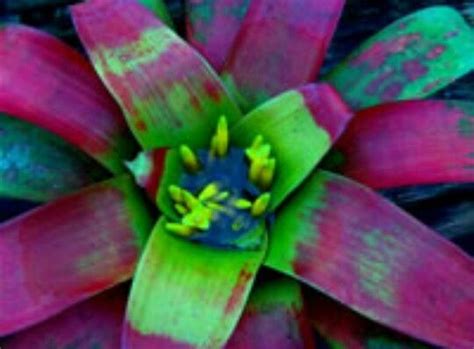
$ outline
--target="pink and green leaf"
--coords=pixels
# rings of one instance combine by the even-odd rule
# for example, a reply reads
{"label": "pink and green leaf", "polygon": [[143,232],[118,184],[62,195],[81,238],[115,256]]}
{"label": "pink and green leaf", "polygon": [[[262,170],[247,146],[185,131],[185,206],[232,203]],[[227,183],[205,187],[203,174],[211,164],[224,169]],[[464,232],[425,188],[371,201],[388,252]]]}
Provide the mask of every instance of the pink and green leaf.
{"label": "pink and green leaf", "polygon": [[82,40],[99,75],[122,107],[130,127],[145,150],[162,147],[173,146],[185,142],[192,146],[207,145],[218,118],[225,114],[231,124],[241,116],[236,105],[227,94],[216,74],[200,55],[147,10],[133,0],[107,0],[98,5],[93,2],[76,5],[72,9],[75,25]]}
{"label": "pink and green leaf", "polygon": [[0,27],[0,111],[32,123],[53,132],[93,157],[114,173],[124,171],[122,160],[133,152],[135,145],[129,136],[125,121],[120,110],[103,86],[90,65],[81,55],[55,38],[31,28],[16,25]]}
{"label": "pink and green leaf", "polygon": [[162,0],[139,0],[140,3],[154,13],[163,23],[167,25],[171,28],[173,28],[173,22],[170,14],[167,8],[166,3]]}
{"label": "pink and green leaf", "polygon": [[335,147],[336,153],[332,156],[338,159],[338,168],[343,174],[376,189],[422,184],[474,182],[474,103],[461,101],[442,101],[428,100],[426,101],[408,101],[385,104],[360,111],[354,118]]}
{"label": "pink and green leaf", "polygon": [[347,179],[327,172],[317,171],[299,190],[279,213],[272,229],[266,265],[287,274],[291,275],[331,296],[345,305],[375,321],[436,345],[455,348],[473,348],[474,341],[474,261],[461,250],[412,218],[395,206],[381,198],[369,189]]}
{"label": "pink and green leaf", "polygon": [[251,3],[223,70],[222,76],[227,86],[235,95],[243,109],[247,111],[275,95],[289,89],[314,81],[317,76],[342,11],[345,0],[328,0],[322,1],[302,0],[298,1],[278,0],[255,0]]}
{"label": "pink and green leaf", "polygon": [[432,94],[473,69],[474,65],[474,32],[459,13],[448,7],[434,7],[422,10],[396,21],[365,42],[331,72],[326,78],[342,95],[352,108],[359,109],[389,101],[419,98]]}
{"label": "pink and green leaf", "polygon": [[128,291],[128,287],[120,286],[79,304],[48,320],[0,341],[0,346],[9,349],[25,349],[29,348],[42,349],[111,349],[120,348],[121,330]]}
{"label": "pink and green leaf", "polygon": [[48,318],[76,303],[130,278],[134,271],[138,257],[146,241],[151,225],[151,221],[146,207],[132,180],[127,175],[97,184],[86,189],[41,207],[0,225],[0,317],[0,336],[14,332]]}
{"label": "pink and green leaf", "polygon": [[264,348],[281,349],[302,349],[315,347],[312,330],[306,314],[300,287],[297,282],[287,279],[279,279],[257,285],[252,292],[244,312],[232,336],[224,348],[229,349],[260,349]]}
{"label": "pink and green leaf", "polygon": [[231,141],[244,148],[251,144],[255,136],[261,134],[272,147],[272,151],[276,159],[276,171],[274,183],[272,187],[272,201],[271,206],[275,208],[299,185],[314,168],[339,137],[352,116],[351,112],[332,87],[325,84],[311,84],[297,89],[288,91],[263,104],[251,112],[231,130]]}
{"label": "pink and green leaf", "polygon": [[249,7],[251,0],[188,0],[186,3],[187,25],[187,32],[188,40],[210,63],[216,71],[220,71],[223,66]]}
{"label": "pink and green leaf", "polygon": [[148,244],[139,263],[132,287],[123,334],[123,348],[221,348],[231,335],[243,311],[255,277],[265,254],[265,248],[253,251],[223,250],[200,245],[172,235],[165,228],[165,220],[161,219],[153,231]]}
{"label": "pink and green leaf", "polygon": [[0,113],[0,197],[6,197],[34,201],[48,201],[107,177],[107,171],[94,161],[55,135],[22,121]]}

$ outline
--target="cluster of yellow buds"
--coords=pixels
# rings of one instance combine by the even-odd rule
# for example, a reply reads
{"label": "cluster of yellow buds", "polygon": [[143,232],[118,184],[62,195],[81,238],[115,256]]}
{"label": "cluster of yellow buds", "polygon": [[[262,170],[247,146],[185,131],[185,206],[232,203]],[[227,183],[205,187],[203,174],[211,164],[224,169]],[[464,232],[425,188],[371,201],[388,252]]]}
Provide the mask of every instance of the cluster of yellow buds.
{"label": "cluster of yellow buds", "polygon": [[[211,155],[215,156],[216,155],[222,157],[226,156],[229,146],[229,136],[227,120],[223,115],[219,120],[216,133],[212,138],[210,147],[211,151]],[[185,145],[181,145],[179,149],[182,160],[185,167],[188,171],[193,172],[197,172],[202,167],[197,156],[189,146]]]}
{"label": "cluster of yellow buds", "polygon": [[272,184],[275,172],[276,162],[275,158],[271,157],[271,148],[270,144],[265,143],[262,135],[257,135],[254,140],[251,146],[245,150],[245,153],[250,162],[249,177],[250,181],[259,187],[263,190],[267,190]]}
{"label": "cluster of yellow buds", "polygon": [[[197,196],[185,189],[172,184],[168,189],[169,194],[173,201],[175,210],[183,217],[179,223],[167,223],[166,228],[170,231],[182,236],[191,236],[200,231],[204,231],[209,229],[213,219],[217,213],[232,214],[233,209],[244,210],[249,210],[252,216],[257,217],[265,214],[271,199],[271,194],[267,192],[262,193],[253,202],[243,198],[231,198],[228,191],[221,191],[219,184],[213,182],[204,187]],[[274,177],[276,161],[271,156],[271,146],[265,142],[262,136],[258,135],[249,148],[245,149],[246,156],[249,161],[249,180],[263,191],[269,190]],[[211,140],[210,151],[211,156],[225,157],[229,149],[229,133],[227,119],[223,115],[218,122],[216,131]],[[202,167],[198,157],[188,145],[181,145],[179,151],[184,166],[190,173],[197,173]]]}
{"label": "cluster of yellow buds", "polygon": [[170,231],[183,236],[189,236],[193,234],[198,230],[205,230],[209,229],[213,217],[216,211],[225,212],[226,208],[220,203],[228,198],[229,193],[224,191],[220,192],[217,183],[211,183],[204,188],[197,197],[188,191],[172,184],[168,189],[169,193],[174,202],[174,207],[179,214],[183,216],[180,223],[168,223],[166,227]]}

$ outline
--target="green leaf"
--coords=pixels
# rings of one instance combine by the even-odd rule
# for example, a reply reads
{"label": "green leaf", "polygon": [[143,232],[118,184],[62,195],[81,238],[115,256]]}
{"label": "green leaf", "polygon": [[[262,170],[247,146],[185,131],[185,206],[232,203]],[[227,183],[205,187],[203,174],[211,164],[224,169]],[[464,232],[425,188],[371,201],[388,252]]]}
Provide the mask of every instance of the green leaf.
{"label": "green leaf", "polygon": [[0,113],[0,196],[35,201],[48,201],[88,185],[98,180],[105,179],[108,175],[107,171],[85,154],[70,145],[57,136],[23,121],[8,116]]}
{"label": "green leaf", "polygon": [[276,171],[274,183],[271,189],[272,196],[271,207],[276,208],[304,179],[314,168],[339,136],[352,115],[343,102],[329,85],[308,85],[299,89],[286,92],[263,104],[251,112],[231,130],[231,141],[241,147],[245,148],[250,146],[255,136],[260,135],[272,146],[272,152],[276,159]]}
{"label": "green leaf", "polygon": [[165,228],[166,221],[162,218],[155,227],[139,264],[132,287],[127,313],[123,342],[124,348],[176,348],[181,347],[204,348],[221,348],[232,333],[243,310],[255,276],[265,255],[266,247],[256,251],[245,251],[214,249],[173,236]]}
{"label": "green leaf", "polygon": [[333,85],[353,108],[362,108],[389,101],[407,99],[420,98],[432,94],[474,68],[474,32],[458,12],[449,7],[433,7],[416,12],[393,23],[365,42],[331,72],[325,79]]}

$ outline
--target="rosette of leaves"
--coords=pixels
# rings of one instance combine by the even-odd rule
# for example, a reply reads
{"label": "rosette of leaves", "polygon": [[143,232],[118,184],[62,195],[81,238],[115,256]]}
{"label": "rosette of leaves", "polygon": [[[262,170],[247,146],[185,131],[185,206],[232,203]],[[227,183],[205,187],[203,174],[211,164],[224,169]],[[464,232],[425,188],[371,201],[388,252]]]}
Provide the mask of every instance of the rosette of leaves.
{"label": "rosette of leaves", "polygon": [[[344,0],[318,1],[188,1],[188,44],[173,31],[170,17],[161,1],[91,0],[72,7],[73,22],[88,54],[88,60],[55,38],[26,26],[7,25],[0,29],[1,195],[39,201],[45,205],[0,225],[0,335],[9,335],[35,325],[6,339],[6,348],[44,347],[203,348],[312,348],[311,322],[337,346],[357,347],[404,341],[393,334],[382,330],[352,314],[335,321],[333,314],[353,310],[367,318],[418,339],[443,347],[470,348],[474,345],[474,264],[470,256],[372,191],[405,185],[472,182],[474,177],[474,103],[423,99],[474,68],[474,33],[457,12],[447,7],[432,7],[398,20],[364,43],[318,82],[314,83],[344,5]],[[257,274],[267,267],[285,276],[254,284]],[[302,297],[299,281],[341,303],[337,305],[312,290]],[[95,296],[133,277],[130,294],[120,287],[99,296]],[[144,189],[161,214],[152,215],[139,187]],[[325,155],[333,173],[318,165]]]}

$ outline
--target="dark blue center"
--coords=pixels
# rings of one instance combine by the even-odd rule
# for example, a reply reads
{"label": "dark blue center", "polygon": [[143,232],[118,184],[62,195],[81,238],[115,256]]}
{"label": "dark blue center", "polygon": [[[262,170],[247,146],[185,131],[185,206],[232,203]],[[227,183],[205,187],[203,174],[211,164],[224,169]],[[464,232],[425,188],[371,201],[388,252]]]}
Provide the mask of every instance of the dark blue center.
{"label": "dark blue center", "polygon": [[189,238],[194,241],[222,248],[253,249],[257,248],[261,245],[263,237],[258,226],[263,220],[251,216],[250,210],[236,209],[232,203],[239,198],[243,198],[253,202],[263,192],[248,180],[248,166],[243,149],[230,148],[225,157],[211,156],[208,150],[198,150],[197,155],[202,166],[197,173],[183,173],[180,183],[181,187],[189,191],[197,196],[204,187],[211,183],[217,183],[221,192],[226,191],[230,193],[229,197],[219,203],[225,208],[225,212],[216,211],[209,229],[205,231],[200,231]]}

